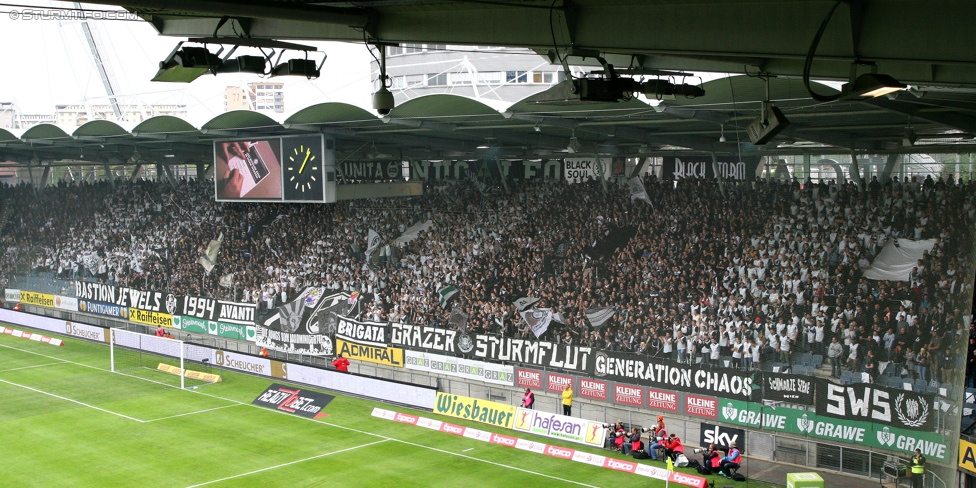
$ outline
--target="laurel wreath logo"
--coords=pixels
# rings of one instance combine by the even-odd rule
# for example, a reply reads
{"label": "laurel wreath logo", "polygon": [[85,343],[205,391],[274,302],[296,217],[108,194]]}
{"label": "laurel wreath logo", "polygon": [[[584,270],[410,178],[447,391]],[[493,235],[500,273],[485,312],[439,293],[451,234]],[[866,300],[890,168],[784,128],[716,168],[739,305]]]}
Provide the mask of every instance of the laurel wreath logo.
{"label": "laurel wreath logo", "polygon": [[723,413],[726,419],[735,419],[737,416],[738,410],[730,403],[723,408]]}
{"label": "laurel wreath logo", "polygon": [[[895,409],[898,419],[905,425],[909,427],[920,427],[925,424],[929,413],[929,407],[924,398],[920,397],[906,399],[905,393],[901,393],[896,397],[895,404]],[[902,403],[905,403],[905,412],[903,412]]]}
{"label": "laurel wreath logo", "polygon": [[883,431],[877,432],[877,437],[880,443],[883,445],[889,446],[893,444],[895,440],[895,435],[889,431],[889,427],[884,427]]}

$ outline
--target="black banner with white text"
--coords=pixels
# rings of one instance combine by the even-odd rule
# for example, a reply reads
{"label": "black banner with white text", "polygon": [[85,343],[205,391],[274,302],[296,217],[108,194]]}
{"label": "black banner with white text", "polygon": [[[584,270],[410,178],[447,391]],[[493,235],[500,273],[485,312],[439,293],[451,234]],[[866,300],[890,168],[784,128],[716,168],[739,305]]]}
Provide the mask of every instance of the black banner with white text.
{"label": "black banner with white text", "polygon": [[816,399],[816,414],[842,419],[865,421],[907,429],[932,432],[936,424],[937,408],[934,396],[930,394],[883,387],[877,385],[864,383],[841,385],[822,380],[818,384]]}

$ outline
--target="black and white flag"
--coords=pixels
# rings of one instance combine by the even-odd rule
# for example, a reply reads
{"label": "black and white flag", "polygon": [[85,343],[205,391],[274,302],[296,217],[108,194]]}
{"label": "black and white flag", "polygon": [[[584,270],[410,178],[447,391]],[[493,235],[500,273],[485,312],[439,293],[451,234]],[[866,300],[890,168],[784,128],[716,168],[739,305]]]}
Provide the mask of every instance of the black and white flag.
{"label": "black and white flag", "polygon": [[537,338],[546,332],[553,318],[553,314],[551,309],[532,309],[520,312],[522,317],[530,327],[532,331]]}
{"label": "black and white flag", "polygon": [[466,326],[469,316],[469,315],[456,308],[452,310],[448,322],[449,326],[450,325],[454,328],[462,332],[467,332],[467,326]]}
{"label": "black and white flag", "polygon": [[608,307],[604,307],[602,308],[597,308],[588,310],[585,312],[586,316],[592,327],[602,327],[611,319],[615,312],[614,308]]}
{"label": "black and white flag", "polygon": [[365,253],[368,261],[372,255],[379,247],[381,243],[381,238],[379,234],[373,229],[369,229],[368,233],[367,242],[367,247]]}
{"label": "black and white flag", "polygon": [[512,303],[518,308],[519,312],[523,311],[540,300],[539,298],[524,296],[517,299]]}

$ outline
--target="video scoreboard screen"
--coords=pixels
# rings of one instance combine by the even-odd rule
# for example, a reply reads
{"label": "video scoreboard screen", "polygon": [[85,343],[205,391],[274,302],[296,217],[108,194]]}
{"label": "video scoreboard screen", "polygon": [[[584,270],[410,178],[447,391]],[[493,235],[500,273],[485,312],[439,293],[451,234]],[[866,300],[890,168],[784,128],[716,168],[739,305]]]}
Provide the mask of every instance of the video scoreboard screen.
{"label": "video scoreboard screen", "polygon": [[217,201],[285,202],[328,203],[336,201],[336,173],[334,140],[321,134],[295,136],[214,141],[215,176],[215,195]]}

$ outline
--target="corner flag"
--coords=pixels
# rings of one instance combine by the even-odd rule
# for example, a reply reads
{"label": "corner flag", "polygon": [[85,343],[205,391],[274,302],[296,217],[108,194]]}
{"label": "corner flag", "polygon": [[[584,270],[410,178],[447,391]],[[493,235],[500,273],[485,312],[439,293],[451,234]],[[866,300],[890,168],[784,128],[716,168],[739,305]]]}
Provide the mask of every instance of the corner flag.
{"label": "corner flag", "polygon": [[670,456],[667,456],[667,461],[666,459],[667,467],[667,468],[669,472],[673,472],[674,471],[674,467],[673,462]]}

